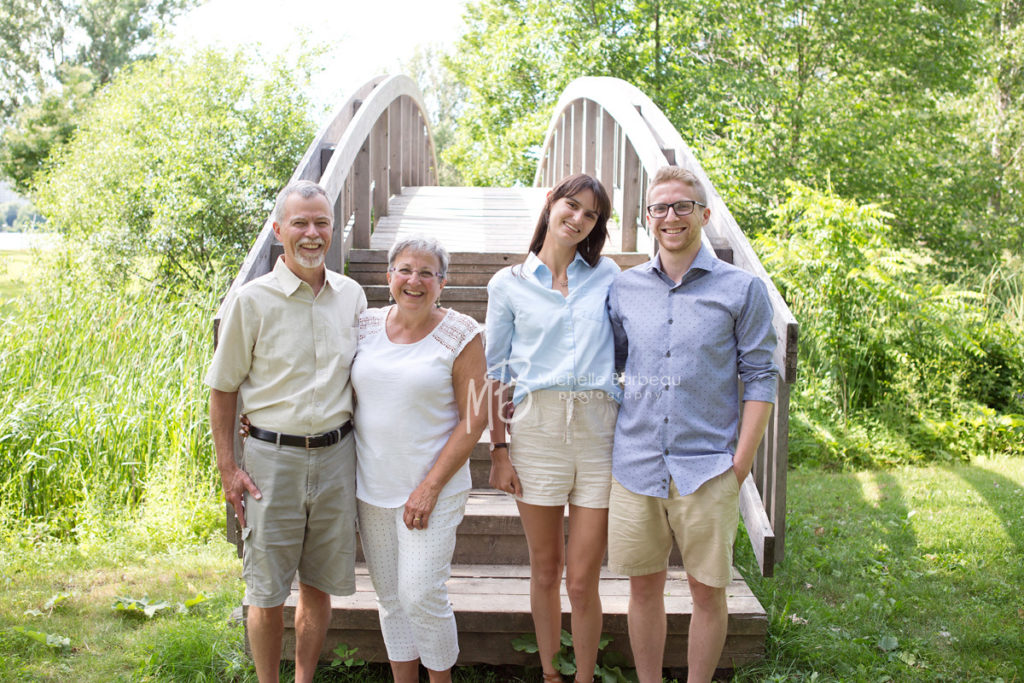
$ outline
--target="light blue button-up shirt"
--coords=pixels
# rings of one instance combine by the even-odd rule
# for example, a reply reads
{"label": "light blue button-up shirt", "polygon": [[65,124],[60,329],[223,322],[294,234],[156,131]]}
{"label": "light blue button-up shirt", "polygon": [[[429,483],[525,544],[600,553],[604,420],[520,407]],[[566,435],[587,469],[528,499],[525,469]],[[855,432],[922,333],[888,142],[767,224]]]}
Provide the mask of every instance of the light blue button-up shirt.
{"label": "light blue button-up shirt", "polygon": [[754,275],[718,259],[703,245],[678,286],[662,271],[660,257],[624,272],[614,281],[609,294],[609,314],[615,340],[616,368],[624,368],[624,393],[616,427],[613,454],[613,475],[624,487],[638,494],[668,498],[670,479],[684,496],[732,467],[739,426],[739,379],[744,389],[743,399],[774,402],[779,371],[772,360],[777,338],[771,323],[773,313],[765,284]]}
{"label": "light blue button-up shirt", "polygon": [[615,383],[613,339],[606,307],[608,289],[620,269],[610,258],[602,257],[595,267],[590,267],[578,252],[567,268],[569,293],[567,297],[551,287],[552,271],[531,251],[523,265],[503,268],[489,281],[486,323],[486,352],[489,377],[508,383],[515,379],[513,403],[518,405],[529,392],[544,389],[570,391],[603,390],[620,402],[622,392]]}

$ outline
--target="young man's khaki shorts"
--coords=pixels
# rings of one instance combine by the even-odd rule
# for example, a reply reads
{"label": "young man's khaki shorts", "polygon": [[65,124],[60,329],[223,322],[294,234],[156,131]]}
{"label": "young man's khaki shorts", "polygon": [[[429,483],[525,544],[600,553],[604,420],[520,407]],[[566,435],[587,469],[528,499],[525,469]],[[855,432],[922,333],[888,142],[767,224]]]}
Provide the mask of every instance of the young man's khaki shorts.
{"label": "young man's khaki shorts", "polygon": [[522,502],[540,506],[563,506],[567,503],[586,508],[607,508],[611,477],[611,454],[618,403],[605,392],[597,390],[578,392],[550,390],[540,390],[532,393],[517,406],[511,430],[509,455],[522,486]]}
{"label": "young man's khaki shorts", "polygon": [[666,570],[674,536],[679,547],[686,572],[700,583],[713,587],[724,587],[730,583],[733,552],[739,518],[738,499],[739,485],[732,468],[704,483],[698,490],[688,496],[680,496],[674,482],[670,482],[670,493],[667,499],[637,494],[613,480],[609,508],[609,568],[616,573],[628,576],[643,576]]}
{"label": "young man's khaki shorts", "polygon": [[242,466],[263,494],[259,501],[245,494],[245,515],[247,528],[243,529],[243,571],[249,604],[258,607],[275,607],[285,602],[297,569],[301,583],[334,595],[354,594],[355,529],[356,509],[354,436],[350,433],[340,443],[322,449],[309,449],[277,445],[250,437],[244,441]]}

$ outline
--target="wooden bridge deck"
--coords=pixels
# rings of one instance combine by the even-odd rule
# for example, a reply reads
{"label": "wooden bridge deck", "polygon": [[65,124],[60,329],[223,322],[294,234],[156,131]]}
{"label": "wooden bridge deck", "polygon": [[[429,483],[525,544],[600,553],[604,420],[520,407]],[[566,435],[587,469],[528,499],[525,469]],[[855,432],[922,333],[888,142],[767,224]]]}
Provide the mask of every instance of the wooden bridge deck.
{"label": "wooden bridge deck", "polygon": [[[450,252],[515,253],[525,254],[549,189],[532,187],[501,188],[423,186],[403,188],[402,194],[394,196],[389,201],[388,215],[382,216],[371,236],[370,249],[388,250],[397,239],[422,234],[436,237]],[[608,252],[618,252],[621,244],[621,231],[617,223],[610,220]]]}

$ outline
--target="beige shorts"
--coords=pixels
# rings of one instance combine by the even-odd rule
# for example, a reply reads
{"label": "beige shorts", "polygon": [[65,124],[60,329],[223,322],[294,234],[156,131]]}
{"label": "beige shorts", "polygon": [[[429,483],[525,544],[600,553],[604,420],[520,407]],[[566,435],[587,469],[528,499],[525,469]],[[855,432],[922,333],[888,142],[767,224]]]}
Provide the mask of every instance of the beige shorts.
{"label": "beige shorts", "polygon": [[563,506],[567,503],[586,508],[607,508],[611,477],[611,455],[618,404],[608,393],[596,390],[580,392],[544,390],[533,392],[516,407],[511,430],[509,455],[523,489],[522,502],[542,506]]}
{"label": "beige shorts", "polygon": [[244,441],[242,466],[263,494],[259,501],[245,494],[245,515],[247,526],[243,531],[243,573],[248,603],[257,607],[277,607],[289,596],[296,570],[301,582],[330,594],[347,595],[354,593],[355,529],[356,509],[354,436],[350,433],[339,443],[326,448],[306,450],[248,438]]}
{"label": "beige shorts", "polygon": [[704,483],[698,490],[687,496],[680,496],[674,482],[670,483],[670,491],[667,499],[637,494],[626,489],[617,481],[613,481],[609,509],[609,569],[625,576],[643,576],[667,569],[673,536],[680,549],[684,568],[688,574],[701,583],[713,587],[724,587],[731,582],[733,550],[739,519],[738,495],[740,487],[732,468]]}

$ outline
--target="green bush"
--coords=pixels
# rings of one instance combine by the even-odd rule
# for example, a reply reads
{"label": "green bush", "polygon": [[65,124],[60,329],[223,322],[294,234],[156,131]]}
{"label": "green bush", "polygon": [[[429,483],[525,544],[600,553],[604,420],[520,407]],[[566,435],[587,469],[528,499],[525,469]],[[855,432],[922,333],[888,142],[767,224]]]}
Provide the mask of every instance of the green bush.
{"label": "green bush", "polygon": [[793,397],[791,452],[794,461],[855,467],[934,459],[963,459],[981,453],[1024,453],[1024,351],[1024,337],[1015,317],[1021,306],[1020,267],[1009,255],[985,277],[965,276],[955,283],[944,282],[932,256],[923,249],[896,248],[888,241],[890,216],[875,205],[863,205],[795,183],[789,183],[789,198],[773,213],[774,227],[756,240],[757,250],[800,324],[800,380]]}

